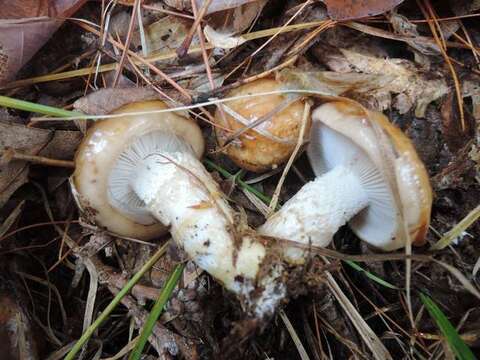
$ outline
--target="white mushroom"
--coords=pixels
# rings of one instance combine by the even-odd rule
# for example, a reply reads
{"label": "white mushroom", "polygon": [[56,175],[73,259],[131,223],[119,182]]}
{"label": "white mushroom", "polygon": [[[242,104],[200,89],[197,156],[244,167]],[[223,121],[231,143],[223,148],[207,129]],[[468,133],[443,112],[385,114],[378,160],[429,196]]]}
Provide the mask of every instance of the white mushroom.
{"label": "white mushroom", "polygon": [[[361,239],[382,250],[393,250],[405,246],[405,239],[401,235],[401,217],[398,211],[403,211],[413,244],[422,244],[429,224],[432,196],[427,173],[413,146],[406,136],[386,119],[381,113],[366,111],[361,107],[349,102],[333,102],[322,105],[314,111],[310,143],[308,150],[309,158],[317,178],[308,183],[258,230],[262,234],[291,240],[307,246],[312,245],[323,247],[329,244],[338,228],[348,222],[353,230]],[[294,263],[302,263],[304,259],[304,249],[289,247],[284,251],[288,260]],[[388,153],[394,154],[395,158],[392,164],[388,163]],[[400,203],[395,202],[399,197]]]}
{"label": "white mushroom", "polygon": [[82,209],[89,209],[96,223],[120,235],[145,239],[150,239],[161,234],[168,226],[174,240],[199,266],[240,297],[257,317],[271,314],[285,294],[285,287],[277,280],[281,275],[280,267],[267,265],[267,250],[252,230],[241,231],[237,226],[235,216],[215,182],[199,160],[204,148],[203,138],[199,127],[192,121],[173,112],[142,115],[128,115],[129,112],[135,112],[166,109],[166,105],[158,100],[131,104],[121,108],[116,113],[127,113],[120,118],[114,118],[99,122],[91,128],[77,153],[73,182]]}

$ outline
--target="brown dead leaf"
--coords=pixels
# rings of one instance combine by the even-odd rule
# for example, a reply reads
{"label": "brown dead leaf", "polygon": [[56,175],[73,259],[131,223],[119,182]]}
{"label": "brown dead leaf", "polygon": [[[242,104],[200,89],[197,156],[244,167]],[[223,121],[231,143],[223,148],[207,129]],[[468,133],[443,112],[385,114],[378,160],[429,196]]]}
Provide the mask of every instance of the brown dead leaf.
{"label": "brown dead leaf", "polygon": [[90,94],[75,101],[74,106],[75,109],[91,115],[102,115],[107,114],[124,105],[129,103],[138,101],[158,99],[160,98],[159,94],[151,88],[143,87],[139,88],[104,88]]}
{"label": "brown dead leaf", "polygon": [[[216,12],[233,8],[239,7],[245,4],[258,1],[259,0],[212,0],[205,14],[210,14]],[[182,11],[191,11],[191,0],[163,0],[167,5],[175,8]],[[200,9],[206,0],[196,0],[197,9]]]}
{"label": "brown dead leaf", "polygon": [[[394,58],[386,59],[346,49],[339,48],[335,51],[325,51],[325,47],[317,47],[314,52],[318,59],[332,69],[338,72],[352,72],[381,76],[388,80],[386,84],[378,87],[376,91],[369,94],[370,99],[376,99],[379,105],[373,107],[381,111],[393,106],[402,114],[408,112],[414,106],[416,117],[425,117],[426,106],[449,92],[449,88],[443,75],[430,72],[426,74],[413,63],[407,60]],[[391,94],[397,95],[393,100]],[[380,84],[386,83],[383,80]]]}
{"label": "brown dead leaf", "polygon": [[82,132],[78,131],[60,130],[56,130],[53,135],[53,136],[46,146],[40,151],[38,155],[49,158],[57,159],[62,160],[73,160],[75,152],[78,146],[83,138]]}
{"label": "brown dead leaf", "polygon": [[396,33],[406,37],[404,41],[414,49],[425,55],[440,55],[440,50],[437,43],[425,42],[420,35],[417,29],[417,25],[413,23],[406,17],[399,14],[393,11],[388,17],[388,21],[389,20],[395,32]]}
{"label": "brown dead leaf", "polygon": [[381,14],[391,10],[404,1],[402,0],[385,0],[381,1],[377,0],[324,0],[330,17],[335,20],[343,20],[354,19]]}
{"label": "brown dead leaf", "polygon": [[65,18],[70,16],[84,4],[88,0],[49,0],[45,1],[31,0],[18,0],[2,3],[0,10],[0,85],[12,79],[21,67],[40,49],[63,22]]}
{"label": "brown dead leaf", "polygon": [[37,352],[37,344],[34,336],[35,334],[27,314],[19,304],[20,300],[16,291],[0,292],[0,333],[2,337],[2,341],[0,345],[0,351],[3,359],[19,360],[21,359],[34,360],[39,359]]}
{"label": "brown dead leaf", "polygon": [[457,102],[453,93],[449,93],[446,97],[441,107],[442,123],[442,131],[443,137],[450,151],[454,153],[465,146],[468,141],[471,140],[474,134],[474,121],[467,111],[465,114],[465,130],[462,130],[462,126],[460,121]]}
{"label": "brown dead leaf", "polygon": [[[192,25],[192,21],[174,16],[167,16],[145,27],[146,54],[150,54],[161,51],[163,52],[174,51],[181,45],[188,33]],[[142,45],[138,30],[132,40],[132,44],[137,47]],[[199,42],[197,35],[192,38],[192,44],[197,45]],[[173,60],[163,62],[171,63]]]}
{"label": "brown dead leaf", "polygon": [[[8,148],[12,148],[25,154],[34,155],[38,153],[48,142],[52,136],[52,132],[44,129],[28,128],[21,125],[12,125],[4,122],[0,122],[0,132],[2,135],[0,138],[0,152]],[[27,182],[28,174],[28,164],[23,161],[9,161],[0,165],[0,207],[2,207],[13,193],[21,186]]]}
{"label": "brown dead leaf", "polygon": [[256,0],[258,1],[249,2],[233,8],[217,12],[208,17],[208,24],[210,25],[218,31],[223,33],[234,34],[238,34],[249,28],[254,20],[258,17],[266,3],[268,0]]}
{"label": "brown dead leaf", "polygon": [[29,164],[25,161],[13,160],[8,155],[8,149],[13,149],[23,154],[32,155],[37,155],[59,159],[69,160],[73,158],[75,150],[81,140],[82,136],[80,132],[74,131],[53,131],[42,129],[32,128],[0,121],[0,151],[2,155],[0,162],[0,207],[2,207],[13,193],[21,186],[28,181]]}

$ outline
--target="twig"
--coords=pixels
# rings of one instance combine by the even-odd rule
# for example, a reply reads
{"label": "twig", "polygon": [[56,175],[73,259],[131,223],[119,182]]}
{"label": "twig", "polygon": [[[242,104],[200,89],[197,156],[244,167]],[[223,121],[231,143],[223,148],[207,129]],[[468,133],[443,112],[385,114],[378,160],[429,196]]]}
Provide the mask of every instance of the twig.
{"label": "twig", "polygon": [[160,8],[153,6],[145,4],[142,4],[142,7],[145,9],[153,11],[156,11],[170,15],[184,18],[191,19],[195,19],[193,16],[182,13]]}
{"label": "twig", "polygon": [[[207,75],[210,85],[211,89],[214,90],[215,86],[212,75],[211,68],[210,68],[208,56],[205,45],[205,41],[204,37],[200,23],[197,27],[197,35],[199,38],[200,45],[202,52],[202,56],[205,66]],[[191,0],[192,9],[194,14],[195,18],[199,17],[198,13],[197,12],[196,0]]]}
{"label": "twig", "polygon": [[9,148],[2,151],[0,149],[1,162],[13,160],[20,160],[30,162],[37,164],[48,166],[59,167],[74,168],[75,166],[73,161],[54,159],[41,156],[24,154],[17,151],[11,148]]}
{"label": "twig", "polygon": [[117,84],[124,65],[125,60],[129,49],[133,31],[133,28],[135,24],[140,0],[135,0],[131,16],[126,39],[122,54],[112,85],[113,88],[115,88]]}
{"label": "twig", "polygon": [[[14,81],[0,87],[0,90],[15,88],[40,83],[73,78],[88,75],[91,71],[91,67],[64,72],[56,74],[50,74]],[[280,30],[283,33],[287,33],[293,31],[297,31],[319,26],[322,23],[326,20],[319,21],[316,21],[273,28],[262,30],[242,35],[248,41],[264,38],[276,33]],[[163,51],[151,55],[147,58],[142,60],[149,62],[153,62],[175,58],[177,57],[176,51]],[[104,72],[111,71],[116,69],[117,63],[111,63],[98,66],[98,72]],[[92,27],[84,24],[80,25],[82,22],[74,21],[80,26],[84,26],[88,31],[92,30],[97,35],[98,31]],[[200,46],[196,46],[189,48],[188,53],[196,53],[201,52]],[[206,49],[212,49],[214,45],[206,44]]]}
{"label": "twig", "polygon": [[203,4],[199,11],[198,16],[195,16],[195,20],[192,26],[180,47],[176,50],[177,55],[181,58],[185,56],[188,52],[190,45],[194,35],[208,8],[212,0],[206,0]]}
{"label": "twig", "polygon": [[[184,88],[179,85],[167,75],[155,66],[150,61],[145,59],[137,54],[133,51],[127,49],[127,53],[140,63],[145,65],[151,70],[161,77],[184,96],[189,102],[192,100],[191,95]],[[78,23],[80,27],[81,27],[88,31],[93,33],[98,36],[101,35],[99,31],[89,25],[81,23]],[[112,38],[110,35],[108,38],[109,42],[123,50],[126,49],[125,46]]]}
{"label": "twig", "polygon": [[304,142],[305,131],[309,122],[311,105],[310,105],[309,101],[305,101],[303,114],[302,121],[298,137],[297,143],[286,165],[285,166],[280,179],[278,182],[270,203],[269,208],[269,216],[273,213],[277,207],[281,190],[287,174],[293,163]]}

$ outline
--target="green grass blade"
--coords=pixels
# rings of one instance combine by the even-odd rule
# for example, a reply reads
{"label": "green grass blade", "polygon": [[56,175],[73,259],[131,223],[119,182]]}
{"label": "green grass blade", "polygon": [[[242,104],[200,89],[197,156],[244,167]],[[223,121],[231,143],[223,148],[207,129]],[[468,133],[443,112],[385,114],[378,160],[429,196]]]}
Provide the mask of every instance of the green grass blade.
{"label": "green grass blade", "polygon": [[470,349],[461,338],[454,327],[445,315],[432,299],[426,295],[420,292],[420,298],[430,315],[435,321],[438,327],[446,339],[451,349],[454,353],[457,359],[462,360],[475,360],[476,358]]}
{"label": "green grass blade", "polygon": [[271,198],[265,195],[253,187],[249,185],[237,177],[236,177],[212,161],[208,159],[204,159],[205,165],[211,169],[217,171],[226,178],[230,179],[234,179],[237,184],[244,189],[250,192],[256,196],[267,205],[269,205],[271,201]]}
{"label": "green grass blade", "polygon": [[142,267],[127,283],[114,298],[95,321],[87,329],[73,347],[67,355],[64,360],[73,360],[78,352],[80,351],[83,346],[90,338],[94,332],[108,317],[120,302],[123,297],[128,294],[133,287],[143,276],[160,258],[166,251],[168,244],[168,242],[160,248],[157,251]]}
{"label": "green grass blade", "polygon": [[129,360],[140,360],[142,355],[143,350],[147,342],[148,338],[151,334],[154,326],[162,311],[166,303],[170,297],[177,284],[184,269],[185,264],[178,264],[170,275],[162,290],[157,299],[152,309],[146,322],[145,323],[135,347],[129,356]]}
{"label": "green grass blade", "polygon": [[70,111],[49,106],[34,103],[4,96],[0,96],[0,106],[25,111],[46,115],[60,117],[74,117],[83,116],[88,117],[84,114],[79,112]]}
{"label": "green grass blade", "polygon": [[385,287],[396,290],[400,289],[396,286],[388,282],[374,274],[364,269],[355,262],[350,260],[344,260],[345,264],[346,263],[354,269],[365,274],[368,278],[372,280]]}

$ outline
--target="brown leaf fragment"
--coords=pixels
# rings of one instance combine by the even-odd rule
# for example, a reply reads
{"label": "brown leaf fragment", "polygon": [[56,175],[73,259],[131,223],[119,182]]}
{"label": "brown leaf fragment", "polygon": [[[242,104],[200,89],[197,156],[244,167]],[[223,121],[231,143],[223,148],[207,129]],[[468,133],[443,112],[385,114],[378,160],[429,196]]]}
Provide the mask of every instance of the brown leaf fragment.
{"label": "brown leaf fragment", "polygon": [[102,115],[107,114],[120,107],[128,103],[147,100],[159,99],[160,97],[156,91],[150,88],[144,87],[138,88],[104,88],[90,94],[75,101],[74,106],[75,109],[91,115]]}
{"label": "brown leaf fragment", "polygon": [[[208,14],[224,10],[235,8],[243,5],[249,3],[259,1],[257,0],[212,0],[206,12]],[[177,9],[183,11],[191,11],[191,0],[165,0],[164,2],[169,6]],[[197,9],[200,9],[202,7],[206,0],[196,0]]]}
{"label": "brown leaf fragment", "polygon": [[3,292],[0,295],[0,336],[2,340],[0,343],[0,352],[2,355],[2,359],[17,360],[35,360],[39,358],[37,352],[37,346],[33,334],[34,333],[27,315],[17,302],[16,297]]}
{"label": "brown leaf fragment", "polygon": [[[180,47],[190,31],[192,25],[192,21],[174,16],[166,16],[152,23],[144,28],[145,38],[145,54],[151,54],[161,52],[175,51],[179,47]],[[132,44],[137,47],[142,46],[141,38],[138,30],[134,35],[132,40]],[[192,39],[192,45],[199,45],[199,40],[195,34]],[[175,59],[158,61],[158,63],[175,63]],[[200,58],[198,56],[192,56],[192,58]]]}
{"label": "brown leaf fragment", "polygon": [[405,37],[404,41],[414,49],[425,55],[436,55],[440,54],[440,50],[437,43],[433,43],[425,42],[420,35],[417,29],[417,25],[413,23],[407,18],[395,12],[391,12],[388,17],[387,17],[396,33]]}
{"label": "brown leaf fragment", "polygon": [[[375,109],[381,111],[393,106],[402,114],[408,112],[413,106],[416,117],[424,117],[427,105],[448,93],[449,88],[443,75],[431,72],[425,73],[413,63],[407,60],[398,58],[380,58],[348,49],[339,48],[337,52],[333,51],[328,52],[322,51],[323,47],[319,47],[313,51],[319,60],[335,71],[347,73],[351,72],[374,75],[379,75],[373,79],[377,84],[370,84],[371,88],[376,87],[369,95],[370,99],[376,100],[372,103]],[[397,95],[394,99],[391,95]]]}
{"label": "brown leaf fragment", "polygon": [[324,0],[330,17],[335,20],[343,20],[354,19],[381,14],[391,10],[404,1],[402,0],[328,0]]}
{"label": "brown leaf fragment", "polygon": [[56,130],[52,138],[44,148],[40,151],[38,155],[49,158],[63,160],[73,160],[75,152],[79,144],[83,138],[83,134],[79,131]]}
{"label": "brown leaf fragment", "polygon": [[220,32],[231,34],[237,34],[246,30],[259,15],[262,11],[267,1],[265,0],[258,0],[253,2],[249,2],[236,7],[215,13],[208,17],[208,24]]}
{"label": "brown leaf fragment", "polygon": [[[32,128],[28,128],[21,125],[14,125],[3,122],[0,122],[0,151],[2,152],[10,148],[26,154],[35,155],[44,147],[52,137],[52,132],[48,130]],[[2,207],[13,193],[28,180],[28,162],[13,160],[0,165],[0,207]]]}
{"label": "brown leaf fragment", "polygon": [[0,85],[14,78],[15,74],[47,41],[63,22],[65,18],[70,16],[84,4],[87,0],[49,0],[45,1],[31,0],[18,0],[2,3],[0,10]]}
{"label": "brown leaf fragment", "polygon": [[474,134],[474,121],[467,111],[465,114],[465,128],[463,131],[458,110],[458,104],[453,93],[449,93],[446,97],[441,107],[442,123],[442,131],[443,137],[450,151],[455,152],[464,147],[467,142],[471,140]]}

